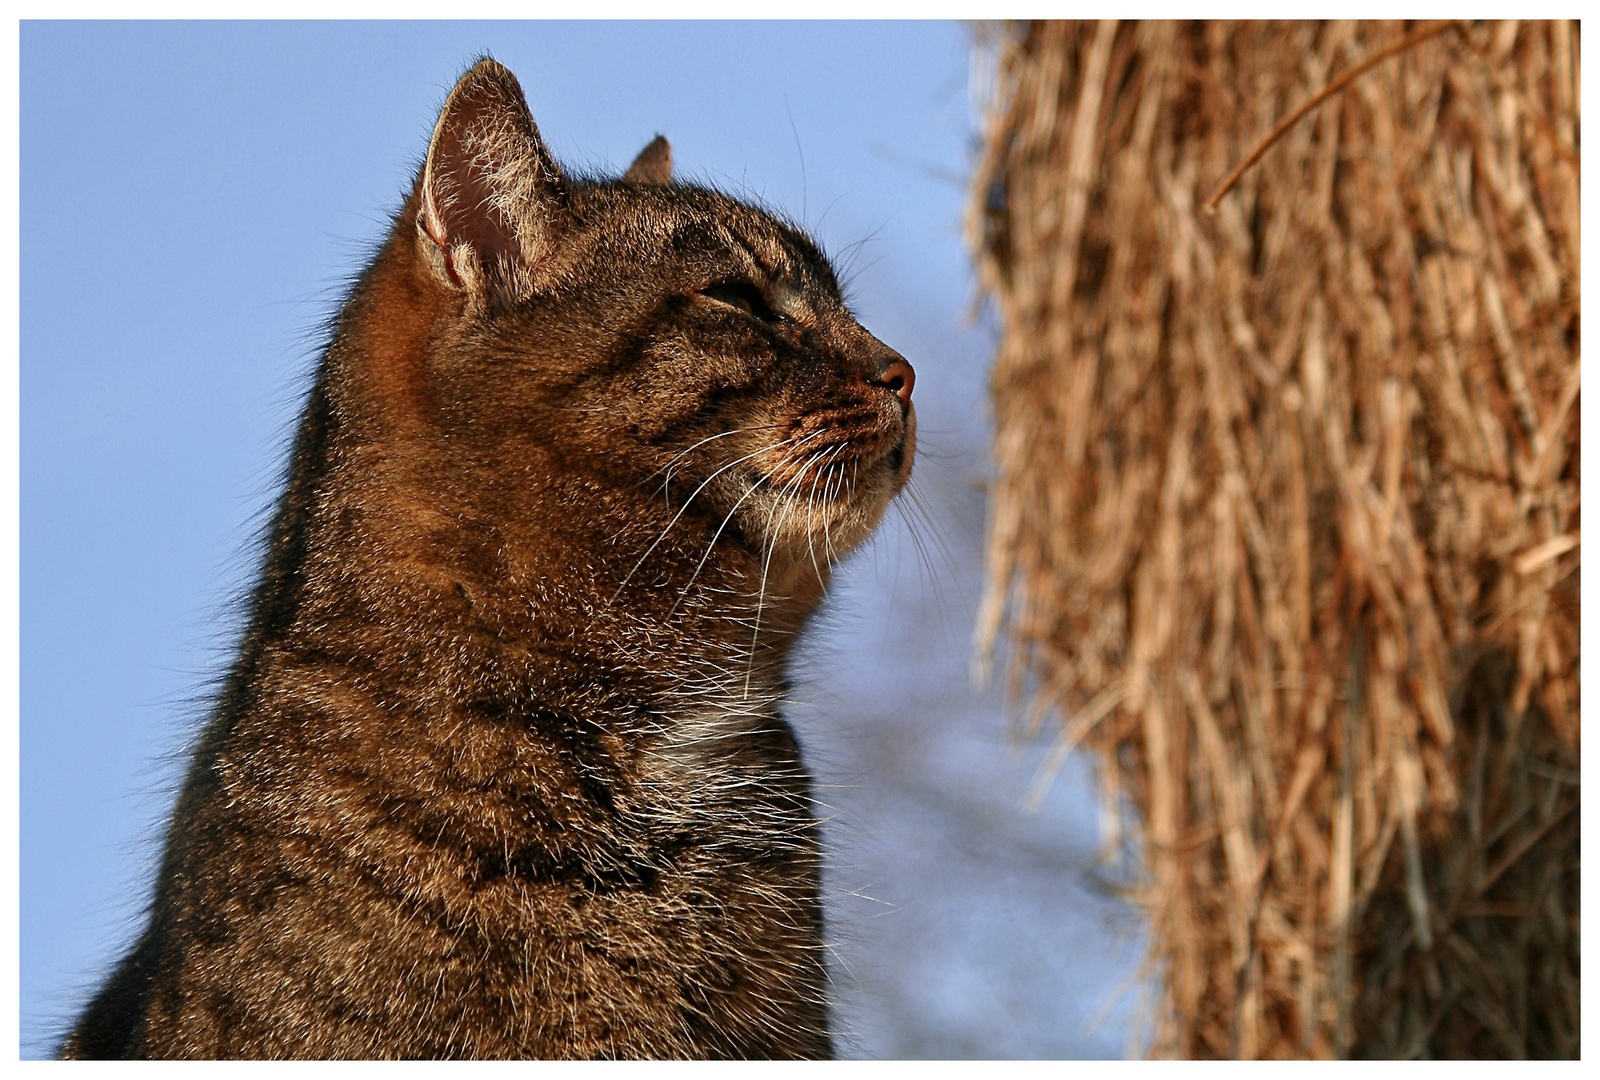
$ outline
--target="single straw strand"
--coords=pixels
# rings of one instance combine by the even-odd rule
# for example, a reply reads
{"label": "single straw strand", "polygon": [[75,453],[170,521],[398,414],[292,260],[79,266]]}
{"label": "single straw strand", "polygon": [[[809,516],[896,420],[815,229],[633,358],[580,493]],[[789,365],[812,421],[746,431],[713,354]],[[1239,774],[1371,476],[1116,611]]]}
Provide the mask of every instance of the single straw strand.
{"label": "single straw strand", "polygon": [[1275,127],[1227,177],[1202,206],[1207,213],[1214,213],[1219,202],[1249,168],[1256,163],[1275,142],[1309,112],[1340,91],[1365,72],[1387,59],[1439,33],[1454,24],[1454,20],[1441,20],[1418,29],[1402,37],[1346,71],[1292,112]]}

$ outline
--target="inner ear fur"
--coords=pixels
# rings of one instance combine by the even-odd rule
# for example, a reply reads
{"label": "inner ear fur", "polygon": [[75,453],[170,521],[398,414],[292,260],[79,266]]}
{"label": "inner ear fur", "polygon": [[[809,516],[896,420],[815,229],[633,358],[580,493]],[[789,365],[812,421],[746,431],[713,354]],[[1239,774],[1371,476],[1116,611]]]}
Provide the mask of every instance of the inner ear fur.
{"label": "inner ear fur", "polygon": [[560,238],[567,183],[538,133],[517,80],[505,67],[486,57],[463,75],[447,98],[434,129],[420,185],[419,241],[437,272],[453,286],[480,293],[489,289],[521,295],[529,289]]}
{"label": "inner ear fur", "polygon": [[643,184],[666,185],[671,183],[672,155],[669,142],[663,135],[657,134],[655,138],[642,149],[623,176],[624,181]]}

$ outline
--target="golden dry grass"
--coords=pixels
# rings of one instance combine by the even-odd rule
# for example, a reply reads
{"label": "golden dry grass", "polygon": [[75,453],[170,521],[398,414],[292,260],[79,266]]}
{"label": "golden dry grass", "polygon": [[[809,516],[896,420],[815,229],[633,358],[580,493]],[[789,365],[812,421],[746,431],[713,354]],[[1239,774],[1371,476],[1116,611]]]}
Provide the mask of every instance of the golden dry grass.
{"label": "golden dry grass", "polygon": [[1122,847],[1123,806],[1134,807],[1142,863],[1135,895],[1150,919],[1150,961],[1163,989],[1150,1050],[1155,1056],[1575,1057],[1579,1051],[1579,33],[1577,23],[1454,24],[1376,65],[1289,128],[1211,212],[1201,205],[1262,137],[1332,79],[1415,29],[1398,23],[1121,24],[1106,22],[987,27],[997,70],[969,225],[983,284],[1003,323],[992,383],[996,424],[987,595],[978,620],[981,657],[1005,634],[1030,731],[1054,717],[1055,762],[1081,743],[1099,762],[1108,853]]}

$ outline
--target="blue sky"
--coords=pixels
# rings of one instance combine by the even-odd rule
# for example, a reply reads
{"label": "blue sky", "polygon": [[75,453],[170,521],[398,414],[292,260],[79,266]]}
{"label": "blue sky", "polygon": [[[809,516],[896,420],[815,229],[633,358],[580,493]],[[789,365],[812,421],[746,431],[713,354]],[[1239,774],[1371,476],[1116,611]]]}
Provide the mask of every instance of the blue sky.
{"label": "blue sky", "polygon": [[[275,490],[322,326],[408,189],[444,93],[473,58],[487,50],[519,76],[545,140],[567,165],[616,172],[658,131],[672,140],[678,174],[757,198],[803,220],[848,267],[850,299],[864,324],[916,364],[925,492],[946,526],[955,564],[930,575],[909,545],[889,535],[844,576],[802,681],[817,719],[795,718],[827,771],[870,785],[872,751],[894,724],[859,732],[838,716],[892,715],[908,701],[867,676],[895,641],[940,671],[938,708],[951,711],[928,761],[960,758],[946,779],[998,801],[994,827],[1024,847],[1059,852],[982,925],[937,920],[972,904],[929,897],[952,872],[894,860],[914,845],[949,845],[944,833],[913,841],[894,821],[930,822],[915,799],[951,800],[882,784],[870,800],[839,796],[864,844],[833,872],[843,896],[891,881],[901,951],[938,967],[933,975],[872,952],[878,911],[860,917],[861,974],[847,994],[858,1054],[1119,1054],[1126,1009],[1091,1033],[1086,1021],[1135,957],[1127,931],[1100,933],[1117,914],[1102,898],[1076,904],[1102,922],[1015,899],[1036,886],[1042,898],[1082,886],[1094,840],[1087,772],[1069,770],[1039,816],[1019,810],[1033,758],[1005,742],[998,698],[966,691],[964,668],[981,533],[985,370],[993,332],[966,319],[973,287],[959,231],[971,148],[965,27],[946,23],[684,23],[629,23],[24,23],[21,32],[21,1036],[24,1055],[41,1054],[134,930],[189,735],[227,655],[252,567],[251,538]],[[1073,982],[1018,983],[1056,955],[1083,968]],[[921,744],[907,736],[884,752],[904,765]],[[924,606],[941,645],[917,645]],[[853,927],[849,898],[835,904],[839,926]]]}

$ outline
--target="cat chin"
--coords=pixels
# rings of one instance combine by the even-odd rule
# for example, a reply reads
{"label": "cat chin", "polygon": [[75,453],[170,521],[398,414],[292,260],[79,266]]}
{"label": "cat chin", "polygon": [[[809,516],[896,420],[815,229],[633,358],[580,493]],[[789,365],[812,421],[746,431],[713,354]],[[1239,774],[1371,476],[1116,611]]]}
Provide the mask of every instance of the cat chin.
{"label": "cat chin", "polygon": [[750,493],[753,512],[745,525],[751,534],[763,537],[763,547],[805,563],[832,565],[850,553],[878,527],[889,505],[909,481],[915,454],[916,414],[907,414],[902,436],[893,446],[871,459],[840,466],[834,479],[826,478],[804,498],[758,488]]}
{"label": "cat chin", "polygon": [[755,489],[741,510],[741,524],[747,535],[760,537],[762,549],[772,558],[822,568],[838,562],[862,543],[880,523],[890,502],[909,476],[909,456],[897,474],[889,472],[885,462],[876,462],[863,482],[844,493],[826,499],[819,490],[810,499]]}

